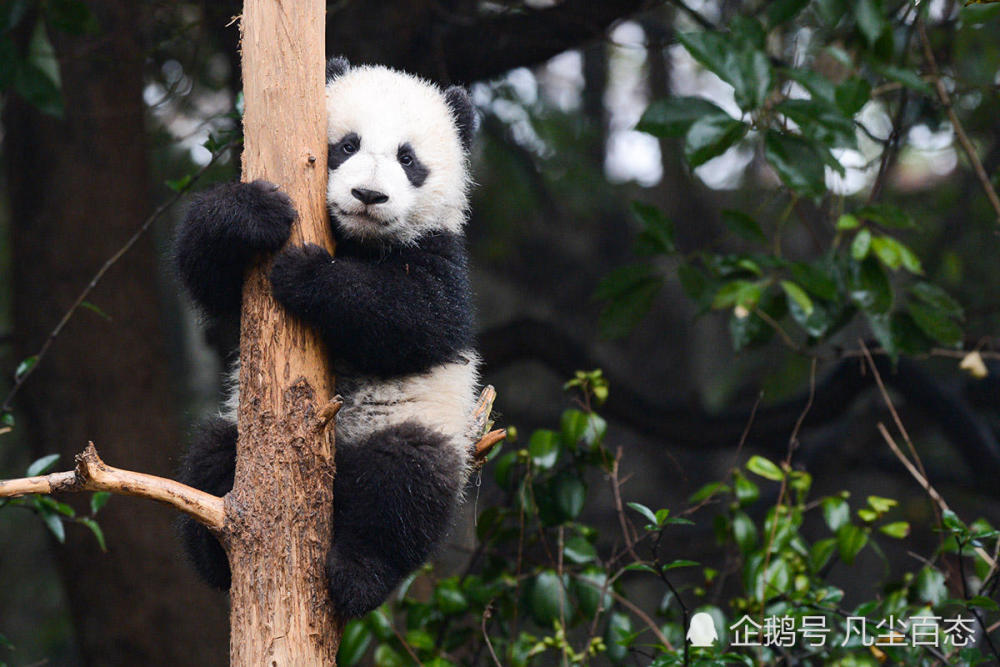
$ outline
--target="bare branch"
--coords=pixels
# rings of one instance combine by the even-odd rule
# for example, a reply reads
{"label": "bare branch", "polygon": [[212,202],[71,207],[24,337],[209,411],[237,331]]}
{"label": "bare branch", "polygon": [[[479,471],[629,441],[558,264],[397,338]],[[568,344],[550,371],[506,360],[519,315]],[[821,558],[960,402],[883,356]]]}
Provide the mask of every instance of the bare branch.
{"label": "bare branch", "polygon": [[187,514],[210,528],[220,530],[224,523],[223,499],[172,480],[151,475],[119,469],[107,465],[101,460],[92,441],[76,458],[76,467],[74,471],[53,473],[48,475],[10,480],[0,480],[0,497],[10,497],[33,493],[49,494],[59,492],[105,491],[117,494],[151,499],[171,506]]}
{"label": "bare branch", "polygon": [[918,19],[917,23],[925,60],[930,68],[938,97],[944,107],[961,146],[973,168],[982,188],[997,216],[997,221],[1000,222],[1000,198],[993,186],[985,169],[953,108],[952,100],[941,78],[940,72],[927,35],[924,24],[922,19]]}

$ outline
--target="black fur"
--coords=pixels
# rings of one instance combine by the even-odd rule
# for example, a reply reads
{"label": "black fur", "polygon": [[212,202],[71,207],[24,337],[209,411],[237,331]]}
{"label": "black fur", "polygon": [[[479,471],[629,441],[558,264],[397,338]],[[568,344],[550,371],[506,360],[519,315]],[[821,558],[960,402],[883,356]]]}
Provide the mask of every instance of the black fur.
{"label": "black fur", "polygon": [[[380,430],[359,443],[341,440],[336,443],[334,494],[334,536],[327,563],[331,596],[338,613],[345,618],[360,616],[379,606],[406,575],[428,559],[447,531],[459,489],[457,471],[464,465],[453,448],[448,447],[441,436],[418,424],[410,422]],[[235,464],[236,425],[219,418],[206,424],[184,460],[180,478],[182,482],[220,496],[232,489]],[[179,527],[187,550],[199,573],[214,586],[227,591],[232,582],[227,555],[211,532],[191,518],[183,517]]]}
{"label": "black fur", "polygon": [[348,60],[341,56],[334,56],[327,61],[326,68],[326,80],[328,82],[342,75],[350,68],[350,64]]}
{"label": "black fur", "polygon": [[[331,171],[335,170],[356,153],[357,149],[360,145],[361,139],[356,133],[352,132],[345,136],[335,144],[328,145],[328,169]],[[353,146],[354,150],[345,149],[345,147],[350,147]]]}
{"label": "black fur", "polygon": [[398,159],[410,183],[417,188],[421,187],[426,180],[430,172],[429,168],[422,162],[420,161],[412,147],[409,143],[404,143],[398,150]]}
{"label": "black fur", "polygon": [[[217,496],[223,496],[231,490],[233,485],[236,453],[237,425],[220,417],[216,417],[203,424],[183,459],[177,477],[182,483]],[[231,573],[226,553],[215,537],[205,526],[184,514],[178,521],[178,529],[189,557],[198,572],[208,584],[222,590],[229,590],[231,583]]]}
{"label": "black fur", "polygon": [[336,259],[320,246],[289,247],[276,256],[270,276],[274,296],[287,310],[315,328],[326,343],[331,356],[353,371],[385,378],[424,371],[437,364],[455,360],[459,352],[471,346],[473,319],[463,239],[453,234],[442,233],[420,239],[415,246],[373,247],[345,239],[338,240]]}
{"label": "black fur", "polygon": [[298,217],[290,199],[274,185],[265,181],[255,181],[251,183],[234,183],[218,185],[194,198],[176,238],[174,249],[174,260],[179,276],[194,299],[210,317],[232,315],[239,311],[243,279],[247,267],[260,254],[275,251],[283,245],[289,236],[291,223]]}
{"label": "black fur", "polygon": [[335,608],[344,617],[360,616],[380,605],[405,576],[428,559],[447,531],[459,489],[457,472],[463,465],[454,449],[446,446],[441,436],[418,424],[407,422],[375,433],[362,442],[337,442],[334,490],[334,538],[327,564],[331,594]]}
{"label": "black fur", "polygon": [[461,140],[466,151],[470,150],[472,142],[478,128],[478,117],[468,92],[461,86],[451,86],[445,92],[445,98],[451,110],[459,132]]}

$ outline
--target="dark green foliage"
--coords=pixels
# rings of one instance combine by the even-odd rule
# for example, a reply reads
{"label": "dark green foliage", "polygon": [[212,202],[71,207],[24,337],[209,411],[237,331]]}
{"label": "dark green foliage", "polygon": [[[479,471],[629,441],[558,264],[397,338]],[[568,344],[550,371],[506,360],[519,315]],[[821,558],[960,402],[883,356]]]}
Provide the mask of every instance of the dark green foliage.
{"label": "dark green foliage", "polygon": [[[996,577],[988,562],[1000,533],[982,519],[968,526],[950,511],[941,515],[942,547],[910,571],[888,573],[884,581],[867,581],[872,599],[846,607],[843,591],[828,581],[831,570],[851,567],[860,558],[882,558],[882,540],[908,540],[910,529],[894,499],[871,495],[861,501],[846,492],[814,499],[810,473],[754,454],[722,480],[703,485],[689,499],[683,512],[624,500],[617,510],[620,532],[604,534],[582,519],[589,483],[608,485],[616,498],[621,495],[614,444],[606,441],[604,421],[591,410],[567,409],[557,430],[537,430],[522,448],[515,443],[488,465],[507,498],[480,511],[476,527],[477,541],[467,567],[460,575],[438,578],[427,568],[432,589],[406,582],[397,596],[377,611],[348,625],[340,649],[339,664],[349,667],[372,655],[375,665],[535,665],[554,664],[735,665],[775,664],[790,656],[800,665],[875,665],[873,649],[847,636],[848,616],[863,619],[872,638],[887,632],[877,624],[888,618],[906,619],[933,616],[989,625],[1000,618],[1000,607],[990,592],[956,595],[956,563],[981,577]],[[742,619],[786,618],[790,624],[822,623],[826,642],[815,647],[803,634],[787,646],[738,646],[733,628]],[[942,641],[937,653],[911,643],[876,646],[898,664],[930,667],[944,654],[956,664],[978,664],[986,647],[983,639],[961,648]],[[719,634],[712,647],[683,647],[688,621],[695,612],[709,613]],[[713,527],[720,547],[709,563],[684,558],[689,531]],[[570,384],[585,406],[595,401],[585,388],[598,385],[599,372],[580,372]],[[636,590],[661,590],[662,602],[655,610],[636,607]],[[737,576],[721,597],[719,573],[724,567]]]}

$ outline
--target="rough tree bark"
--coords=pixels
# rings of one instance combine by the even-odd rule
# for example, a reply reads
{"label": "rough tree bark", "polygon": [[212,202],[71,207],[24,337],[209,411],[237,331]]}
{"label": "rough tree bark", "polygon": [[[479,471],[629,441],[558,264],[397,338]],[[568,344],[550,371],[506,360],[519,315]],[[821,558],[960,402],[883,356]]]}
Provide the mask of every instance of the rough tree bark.
{"label": "rough tree bark", "polygon": [[[234,489],[226,498],[226,524],[222,534],[232,566],[231,613],[231,665],[334,665],[342,623],[334,617],[327,590],[325,560],[332,533],[333,427],[320,416],[332,395],[325,357],[318,340],[308,329],[287,317],[271,297],[264,266],[252,270],[245,287],[242,320],[238,457]],[[262,178],[277,183],[292,199],[300,215],[290,243],[317,242],[331,247],[324,204],[327,174],[324,45],[325,3],[321,0],[290,3],[273,0],[246,0],[242,17],[242,43],[245,107],[243,177],[246,181]]]}

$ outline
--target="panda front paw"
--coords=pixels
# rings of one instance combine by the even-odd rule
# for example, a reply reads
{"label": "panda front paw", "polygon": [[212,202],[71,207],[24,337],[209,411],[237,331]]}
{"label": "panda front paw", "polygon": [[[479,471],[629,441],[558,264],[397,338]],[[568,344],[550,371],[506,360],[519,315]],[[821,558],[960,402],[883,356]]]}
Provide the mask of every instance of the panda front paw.
{"label": "panda front paw", "polygon": [[299,316],[307,316],[311,310],[310,305],[318,296],[314,285],[322,270],[333,262],[333,257],[326,249],[314,244],[308,244],[304,246],[294,246],[286,248],[275,257],[270,275],[270,280],[274,297],[289,311]]}
{"label": "panda front paw", "polygon": [[252,247],[258,251],[273,252],[282,247],[289,237],[292,223],[299,217],[289,196],[276,185],[264,180],[256,180],[250,183],[238,183],[238,198],[242,214],[243,233]]}

